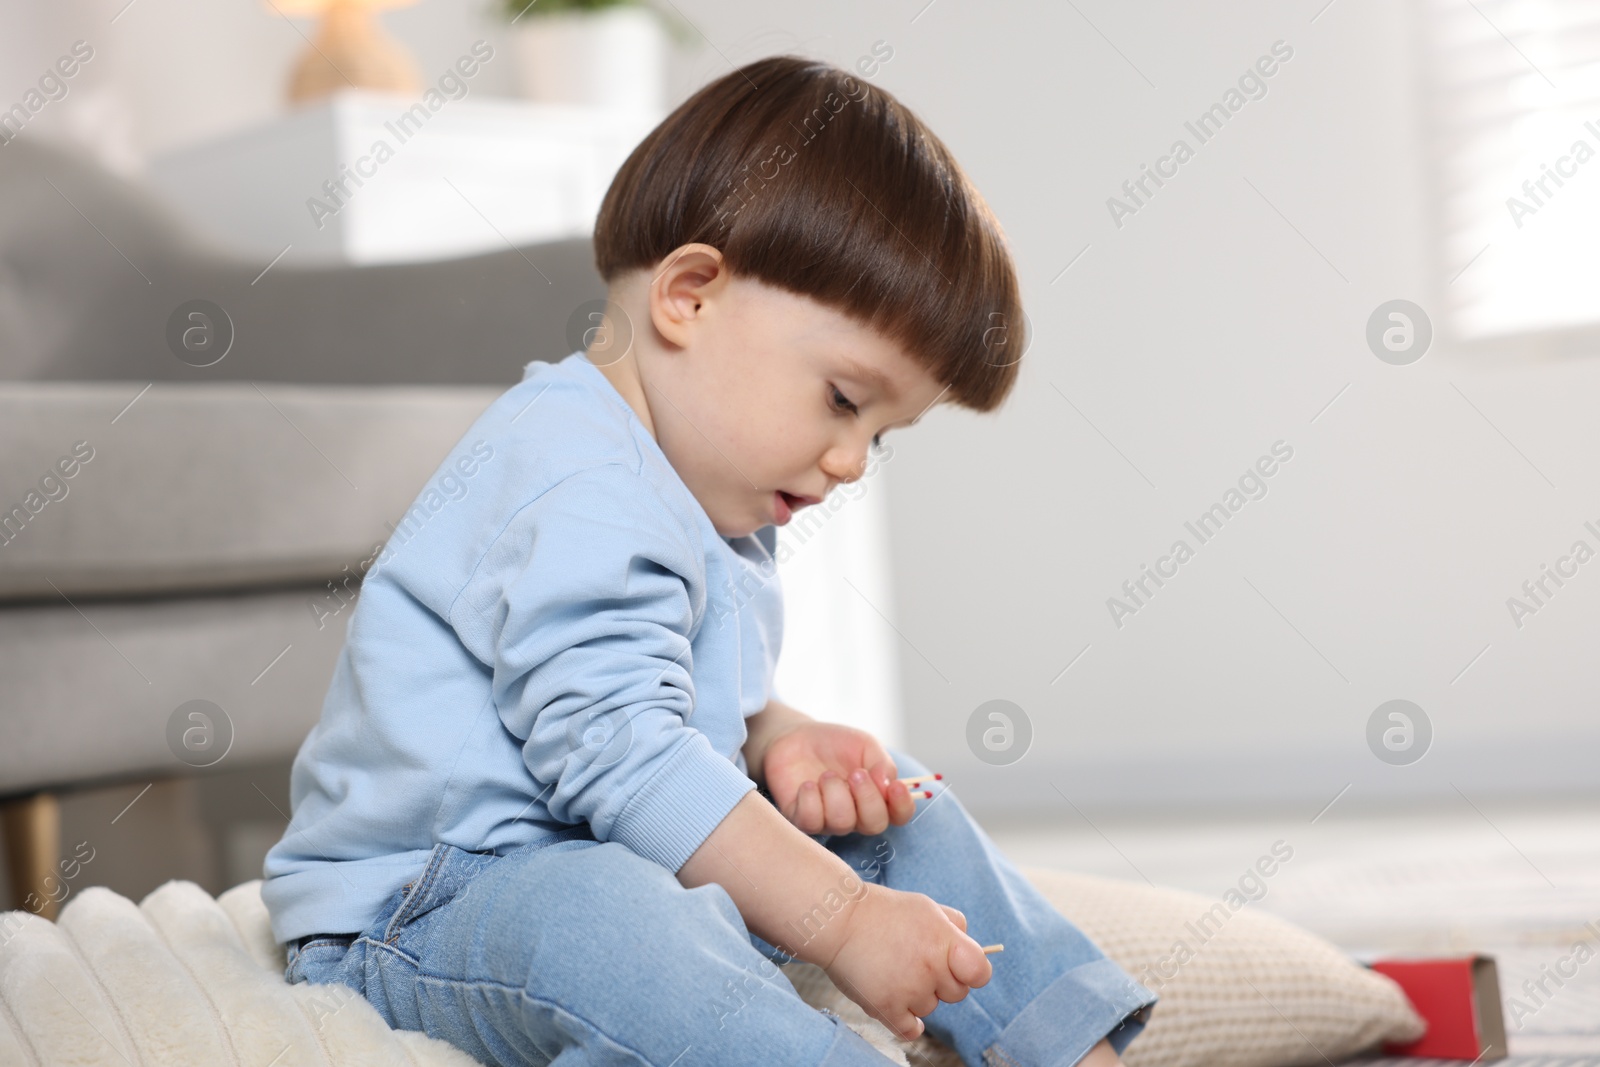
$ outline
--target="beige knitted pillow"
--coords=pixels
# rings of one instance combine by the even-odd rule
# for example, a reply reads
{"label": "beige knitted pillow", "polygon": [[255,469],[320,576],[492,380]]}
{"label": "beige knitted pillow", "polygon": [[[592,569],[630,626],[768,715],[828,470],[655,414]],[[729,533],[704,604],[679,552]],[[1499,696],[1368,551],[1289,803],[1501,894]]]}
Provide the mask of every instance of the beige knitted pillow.
{"label": "beige knitted pillow", "polygon": [[[1096,942],[1114,961],[1161,997],[1143,1033],[1132,1042],[1123,1058],[1128,1067],[1297,1067],[1337,1062],[1384,1040],[1409,1040],[1421,1035],[1423,1024],[1395,983],[1358,965],[1330,943],[1265,912],[1186,892],[1075,874],[1022,867],[1023,873],[1053,905]],[[851,1023],[866,1017],[815,968],[795,963],[784,968],[806,1001],[832,1010]],[[963,1067],[953,1052],[926,1034],[908,1047],[917,1067]],[[1004,966],[1004,954],[991,958],[997,968]]]}

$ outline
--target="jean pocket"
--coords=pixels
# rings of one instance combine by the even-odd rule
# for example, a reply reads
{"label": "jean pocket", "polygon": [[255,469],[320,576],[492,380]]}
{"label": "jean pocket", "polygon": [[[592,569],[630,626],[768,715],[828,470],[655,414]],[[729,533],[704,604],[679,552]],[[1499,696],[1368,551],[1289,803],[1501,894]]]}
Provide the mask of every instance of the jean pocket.
{"label": "jean pocket", "polygon": [[390,909],[384,922],[381,939],[383,943],[392,946],[397,942],[403,930],[418,917],[432,910],[440,902],[433,890],[434,884],[455,849],[443,843],[435,845],[422,872],[396,892],[398,899]]}
{"label": "jean pocket", "polygon": [[423,871],[413,880],[397,891],[397,900],[382,921],[382,942],[391,947],[400,947],[403,942],[410,939],[404,936],[428,925],[420,921],[460,894],[471,880],[497,858],[493,851],[472,852],[442,843],[435,846]]}

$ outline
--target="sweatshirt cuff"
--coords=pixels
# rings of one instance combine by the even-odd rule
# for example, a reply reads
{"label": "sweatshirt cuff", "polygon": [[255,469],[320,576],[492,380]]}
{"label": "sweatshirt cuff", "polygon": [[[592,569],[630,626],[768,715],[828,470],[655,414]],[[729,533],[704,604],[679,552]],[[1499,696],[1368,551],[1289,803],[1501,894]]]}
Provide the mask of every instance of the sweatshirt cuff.
{"label": "sweatshirt cuff", "polygon": [[696,731],[672,753],[665,764],[636,793],[613,822],[608,838],[676,873],[755,783],[726,757],[717,752],[703,733]]}

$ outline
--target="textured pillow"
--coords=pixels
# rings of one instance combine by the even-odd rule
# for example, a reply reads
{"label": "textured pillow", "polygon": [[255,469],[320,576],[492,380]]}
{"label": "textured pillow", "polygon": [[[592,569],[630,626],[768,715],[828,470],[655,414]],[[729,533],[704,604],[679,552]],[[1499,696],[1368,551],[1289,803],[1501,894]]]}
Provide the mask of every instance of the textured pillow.
{"label": "textured pillow", "polygon": [[[1145,1029],[1122,1056],[1128,1067],[1298,1067],[1337,1062],[1384,1040],[1409,1040],[1421,1035],[1423,1024],[1395,983],[1358,965],[1330,943],[1270,914],[1191,893],[1081,875],[1022,867],[1031,883],[1124,969],[1161,997]],[[859,1029],[865,1013],[835,989],[823,971],[806,964],[788,964],[784,970],[808,1004],[833,1011]],[[963,1067],[958,1056],[926,1033],[914,1043],[900,1045],[920,1067]],[[1004,954],[992,958],[996,968],[1004,966]]]}

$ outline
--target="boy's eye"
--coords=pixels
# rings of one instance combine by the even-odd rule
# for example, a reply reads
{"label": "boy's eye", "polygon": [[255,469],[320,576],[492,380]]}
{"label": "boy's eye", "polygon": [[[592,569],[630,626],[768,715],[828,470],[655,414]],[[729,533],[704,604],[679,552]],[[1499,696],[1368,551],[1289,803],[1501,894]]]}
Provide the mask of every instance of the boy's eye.
{"label": "boy's eye", "polygon": [[830,386],[832,397],[832,402],[836,409],[852,412],[856,412],[856,405],[852,402],[835,386]]}
{"label": "boy's eye", "polygon": [[871,442],[873,449],[881,448],[881,434],[875,434],[873,437]]}

